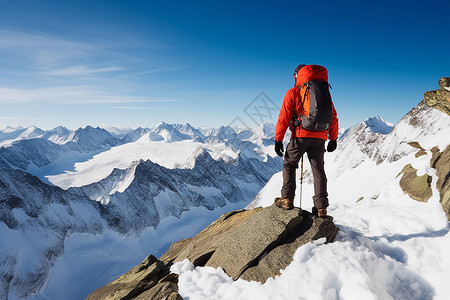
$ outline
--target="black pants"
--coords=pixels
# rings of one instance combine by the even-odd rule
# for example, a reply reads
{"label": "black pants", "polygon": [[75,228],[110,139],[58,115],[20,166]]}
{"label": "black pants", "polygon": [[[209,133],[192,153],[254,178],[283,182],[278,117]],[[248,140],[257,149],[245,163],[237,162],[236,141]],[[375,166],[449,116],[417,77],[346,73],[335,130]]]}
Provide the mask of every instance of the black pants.
{"label": "black pants", "polygon": [[325,140],[314,138],[294,138],[289,143],[287,147],[283,163],[283,185],[281,191],[282,198],[294,199],[296,186],[296,169],[298,168],[298,164],[303,154],[306,152],[311,165],[314,182],[314,190],[315,194],[313,197],[314,205],[318,208],[325,208],[329,206],[327,188],[327,180],[324,167]]}

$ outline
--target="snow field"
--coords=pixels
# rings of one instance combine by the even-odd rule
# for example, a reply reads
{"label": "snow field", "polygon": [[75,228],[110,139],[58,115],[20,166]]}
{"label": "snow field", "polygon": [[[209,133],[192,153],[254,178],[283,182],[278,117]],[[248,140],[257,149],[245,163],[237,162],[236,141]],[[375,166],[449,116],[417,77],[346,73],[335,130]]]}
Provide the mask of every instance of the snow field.
{"label": "snow field", "polygon": [[177,143],[169,143],[165,141],[161,141],[155,142],[150,140],[148,133],[134,143],[130,143],[114,147],[107,151],[103,152],[84,162],[79,162],[74,164],[74,171],[67,171],[64,173],[56,175],[46,176],[51,183],[65,189],[72,187],[77,187],[97,182],[106,177],[112,172],[114,168],[121,169],[127,169],[134,161],[145,160],[149,159],[154,162],[168,168],[174,168],[178,164],[184,163],[190,156],[198,146],[198,143],[190,140],[175,142]]}

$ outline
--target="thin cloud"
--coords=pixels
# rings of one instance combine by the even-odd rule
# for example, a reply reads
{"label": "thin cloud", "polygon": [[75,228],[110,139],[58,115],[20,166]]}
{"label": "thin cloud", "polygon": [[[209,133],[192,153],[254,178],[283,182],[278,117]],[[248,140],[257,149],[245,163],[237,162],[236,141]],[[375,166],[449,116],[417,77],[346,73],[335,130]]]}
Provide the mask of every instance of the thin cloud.
{"label": "thin cloud", "polygon": [[32,118],[28,118],[16,117],[12,117],[0,116],[0,120],[13,121],[41,121],[46,119]]}
{"label": "thin cloud", "polygon": [[74,66],[61,69],[52,70],[50,71],[41,72],[41,74],[45,75],[56,76],[86,76],[95,74],[100,73],[104,73],[121,71],[122,69],[123,68],[117,67],[92,68],[89,67],[84,65],[79,65],[81,66]]}
{"label": "thin cloud", "polygon": [[184,66],[179,66],[181,67],[167,67],[155,69],[143,71],[141,72],[132,73],[132,75],[139,75],[150,74],[159,72],[172,71],[177,71],[182,69],[186,69],[188,67]]}
{"label": "thin cloud", "polygon": [[18,31],[0,30],[0,48],[4,52],[8,53],[11,55],[20,56],[31,61],[34,64],[42,66],[60,63],[62,61],[75,58],[83,58],[99,49],[98,45],[89,44],[77,41],[70,40],[44,34],[38,34],[26,33]]}
{"label": "thin cloud", "polygon": [[20,56],[32,62],[37,66],[45,68],[61,64],[73,63],[74,60],[84,60],[94,59],[97,61],[105,61],[107,58],[117,60],[136,61],[136,58],[125,53],[123,49],[137,48],[141,49],[145,48],[150,49],[165,49],[174,47],[167,44],[155,41],[132,39],[125,37],[117,38],[112,42],[111,37],[103,36],[98,37],[96,42],[87,42],[79,40],[70,39],[54,35],[0,29],[0,53],[8,54],[16,56]]}
{"label": "thin cloud", "polygon": [[147,107],[139,106],[141,107],[127,106],[114,106],[113,109],[130,110],[146,110],[163,109],[168,109],[168,107]]}
{"label": "thin cloud", "polygon": [[175,100],[167,99],[151,99],[143,97],[130,96],[111,93],[99,90],[95,90],[88,86],[60,86],[58,87],[54,87],[35,89],[22,89],[0,88],[0,104],[19,104],[17,103],[38,104],[46,103],[57,104],[77,104],[116,103],[144,103],[167,102],[172,102]]}

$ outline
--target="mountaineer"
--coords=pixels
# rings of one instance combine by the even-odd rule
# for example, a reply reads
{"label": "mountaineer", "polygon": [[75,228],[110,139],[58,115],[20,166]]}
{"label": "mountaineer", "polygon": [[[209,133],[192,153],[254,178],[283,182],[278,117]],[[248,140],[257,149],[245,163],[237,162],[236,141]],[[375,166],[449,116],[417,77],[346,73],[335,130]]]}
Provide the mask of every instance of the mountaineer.
{"label": "mountaineer", "polygon": [[288,126],[291,130],[291,138],[285,152],[283,164],[283,183],[281,191],[281,197],[275,199],[275,205],[284,209],[292,209],[295,195],[296,184],[295,179],[299,161],[306,152],[311,165],[314,180],[313,213],[319,217],[326,217],[328,204],[327,180],[324,168],[325,141],[329,140],[326,151],[331,152],[337,148],[338,124],[337,114],[330,96],[328,78],[328,72],[325,67],[317,65],[298,65],[294,72],[295,86],[286,92],[279,115],[275,135],[275,151],[279,156],[283,156],[283,139]]}

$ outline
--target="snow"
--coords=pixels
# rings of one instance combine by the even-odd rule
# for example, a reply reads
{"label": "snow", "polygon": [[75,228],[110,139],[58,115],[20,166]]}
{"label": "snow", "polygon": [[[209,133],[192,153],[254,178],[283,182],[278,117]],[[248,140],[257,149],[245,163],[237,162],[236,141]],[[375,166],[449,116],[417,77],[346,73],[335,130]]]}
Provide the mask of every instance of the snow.
{"label": "snow", "polygon": [[134,162],[140,160],[150,160],[167,168],[174,168],[178,165],[184,163],[191,155],[199,144],[191,140],[179,141],[175,143],[169,143],[165,141],[153,142],[148,134],[140,138],[138,141],[114,147],[97,155],[86,161],[80,162],[74,164],[74,171],[67,171],[61,174],[47,176],[47,179],[53,184],[65,189],[72,187],[78,187],[96,182],[106,177],[112,172],[114,168],[121,169],[126,169]]}
{"label": "snow", "polygon": [[[448,280],[450,276],[450,227],[439,201],[439,194],[434,184],[437,179],[435,172],[429,165],[432,146],[438,144],[442,150],[448,143],[449,127],[443,127],[441,132],[437,131],[419,138],[414,136],[427,151],[427,155],[417,158],[411,153],[392,163],[386,162],[379,164],[367,159],[354,168],[347,168],[339,173],[336,169],[336,153],[326,154],[326,168],[329,178],[330,206],[328,210],[340,230],[334,243],[325,244],[323,239],[298,248],[293,261],[278,277],[268,279],[264,284],[242,280],[233,281],[221,268],[195,267],[187,260],[174,264],[171,268],[171,272],[179,274],[179,292],[184,299],[196,300],[205,299],[387,299],[448,299]],[[400,189],[398,173],[408,162],[419,170],[417,175],[426,174],[432,176],[433,195],[426,204],[412,200]],[[247,208],[271,205],[280,192],[282,178],[281,173],[275,174]],[[308,210],[312,207],[313,186],[307,179],[303,184],[302,208]],[[299,186],[294,204],[299,205]]]}

